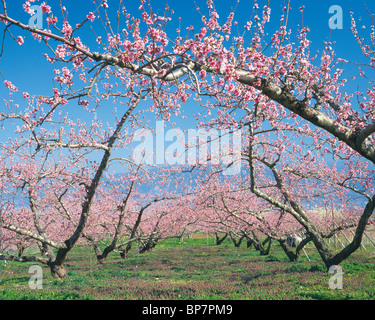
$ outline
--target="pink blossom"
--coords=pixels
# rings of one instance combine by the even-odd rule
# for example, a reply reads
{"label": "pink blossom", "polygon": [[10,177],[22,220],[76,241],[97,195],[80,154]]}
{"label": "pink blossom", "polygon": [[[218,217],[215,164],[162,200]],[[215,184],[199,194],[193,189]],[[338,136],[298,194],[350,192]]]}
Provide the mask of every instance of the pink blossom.
{"label": "pink blossom", "polygon": [[47,3],[43,2],[41,5],[42,13],[51,13],[51,7],[45,4]]}
{"label": "pink blossom", "polygon": [[81,100],[80,102],[79,100],[79,105],[86,107],[89,105],[89,101],[85,100]]}
{"label": "pink blossom", "polygon": [[38,40],[40,42],[42,38],[41,35],[38,34],[33,32],[32,34],[31,32],[31,34],[35,40]]}
{"label": "pink blossom", "polygon": [[94,21],[96,17],[93,12],[90,12],[89,15],[86,16],[88,20],[89,19],[92,23]]}
{"label": "pink blossom", "polygon": [[59,90],[56,88],[54,88],[52,89],[55,97],[57,97],[59,94]]}
{"label": "pink blossom", "polygon": [[18,45],[22,45],[24,42],[24,38],[22,36],[18,36],[17,41]]}
{"label": "pink blossom", "polygon": [[48,62],[53,63],[54,61],[54,59],[50,57],[46,54],[44,54],[44,55]]}
{"label": "pink blossom", "polygon": [[47,20],[46,18],[48,24],[56,24],[58,20],[57,17],[52,17],[54,18],[48,17],[47,16]]}
{"label": "pink blossom", "polygon": [[26,1],[25,4],[22,5],[23,8],[25,12],[31,15],[34,15],[35,13],[36,12],[32,9],[30,9],[31,6],[30,1]]}
{"label": "pink blossom", "polygon": [[60,102],[62,106],[63,105],[66,105],[68,102],[68,100],[64,98],[62,98]]}
{"label": "pink blossom", "polygon": [[73,30],[70,24],[66,21],[64,21],[63,26],[63,30],[62,30],[65,35],[66,36],[70,36],[72,34]]}
{"label": "pink blossom", "polygon": [[66,50],[65,46],[64,46],[60,44],[56,47],[58,48],[55,50],[56,57],[60,58],[64,58],[67,53]]}
{"label": "pink blossom", "polygon": [[11,91],[17,91],[17,88],[9,81],[5,80],[4,83],[7,88]]}

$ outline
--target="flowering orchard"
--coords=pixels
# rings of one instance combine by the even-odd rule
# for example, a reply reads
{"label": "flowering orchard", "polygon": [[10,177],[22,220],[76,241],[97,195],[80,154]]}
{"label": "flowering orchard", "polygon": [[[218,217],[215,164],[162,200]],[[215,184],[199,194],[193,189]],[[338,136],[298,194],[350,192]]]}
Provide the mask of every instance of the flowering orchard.
{"label": "flowering orchard", "polygon": [[[222,235],[229,235],[236,244],[243,238],[263,254],[270,253],[272,243],[278,241],[291,261],[297,260],[306,243],[313,243],[328,268],[343,261],[359,248],[366,228],[371,224],[375,203],[374,177],[375,149],[374,83],[371,79],[375,61],[373,49],[374,27],[357,29],[355,11],[351,16],[351,33],[363,56],[358,59],[359,74],[346,76],[345,69],[351,62],[336,55],[333,43],[322,41],[319,53],[313,52],[309,26],[288,27],[288,18],[292,9],[287,5],[277,17],[279,24],[270,34],[267,30],[273,9],[266,5],[261,7],[256,0],[244,24],[236,20],[236,5],[224,19],[212,0],[195,9],[198,18],[193,25],[183,29],[184,17],[176,17],[171,7],[159,8],[140,0],[137,9],[129,10],[125,1],[92,0],[85,10],[72,15],[64,1],[50,3],[31,0],[17,3],[1,0],[0,21],[2,27],[1,62],[11,59],[6,50],[14,42],[28,64],[37,58],[48,70],[47,88],[32,91],[2,72],[4,94],[0,107],[1,137],[0,152],[1,228],[0,259],[20,261],[37,261],[48,265],[56,278],[64,279],[67,275],[64,263],[70,251],[77,245],[91,245],[100,264],[111,252],[119,253],[124,259],[135,242],[142,253],[155,246],[160,239],[178,237],[201,231]],[[174,125],[173,121],[194,121],[195,129],[228,132],[241,131],[240,156],[230,162],[162,164],[132,158],[133,142],[140,128],[153,133],[152,118]],[[354,237],[341,251],[333,250],[326,241],[338,232],[354,227]],[[222,172],[235,164],[241,166],[239,174],[223,177]],[[367,83],[365,90],[350,90],[348,83],[353,80]],[[288,240],[292,233],[302,239],[294,250]],[[28,256],[25,248],[40,247],[40,255]],[[194,103],[200,109],[189,117],[184,111]],[[218,155],[211,136],[209,160]],[[38,52],[35,56],[24,49],[31,41]],[[302,19],[306,9],[302,5],[297,12]]]}

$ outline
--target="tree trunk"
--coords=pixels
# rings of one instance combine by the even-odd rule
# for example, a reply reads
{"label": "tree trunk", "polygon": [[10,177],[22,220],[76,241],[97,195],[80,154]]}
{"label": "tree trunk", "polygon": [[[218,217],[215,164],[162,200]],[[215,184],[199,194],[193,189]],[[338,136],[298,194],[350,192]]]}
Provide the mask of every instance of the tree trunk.
{"label": "tree trunk", "polygon": [[[265,241],[262,242],[252,230],[251,235],[249,233],[245,233],[244,237],[246,237],[247,241],[247,248],[251,248],[251,245],[254,245],[255,250],[260,252],[260,255],[268,255],[269,253],[272,242],[272,239],[269,237],[266,238]],[[265,247],[265,246],[268,242],[268,246],[266,250]]]}
{"label": "tree trunk", "polygon": [[331,267],[329,262],[334,256],[322,235],[322,233],[318,230],[316,230],[315,226],[311,225],[307,222],[304,226],[309,240],[310,238],[313,242],[320,256],[327,267],[327,268]]}
{"label": "tree trunk", "polygon": [[57,253],[55,258],[54,259],[50,259],[48,263],[47,263],[50,268],[52,276],[57,279],[59,280],[63,280],[67,277],[67,273],[65,268],[64,263],[67,257],[68,252],[72,249],[68,247],[66,248],[60,248]]}
{"label": "tree trunk", "polygon": [[67,277],[67,273],[63,263],[62,264],[58,264],[55,262],[51,262],[53,263],[49,263],[50,270],[53,277],[59,280],[65,280]]}
{"label": "tree trunk", "polygon": [[220,238],[218,233],[215,233],[216,245],[219,245],[227,238],[228,234],[229,233],[225,233],[225,235],[221,238]]}
{"label": "tree trunk", "polygon": [[98,264],[104,264],[106,256],[103,255],[103,253],[100,248],[99,245],[95,244],[92,246],[94,246],[94,250],[97,260]]}
{"label": "tree trunk", "polygon": [[230,232],[229,234],[232,241],[235,247],[240,247],[240,245],[244,237],[245,236],[241,236],[237,241],[236,239],[232,233]]}
{"label": "tree trunk", "polygon": [[247,237],[247,242],[246,240],[247,246],[248,247],[246,248],[251,249],[251,247],[253,243],[251,239]]}
{"label": "tree trunk", "polygon": [[[262,244],[260,252],[261,255],[268,255],[270,251],[270,249],[272,242],[272,240],[269,236]],[[267,244],[268,241],[268,245],[267,249],[265,249],[265,245]]]}
{"label": "tree trunk", "polygon": [[295,253],[294,253],[286,242],[286,240],[279,240],[279,243],[280,245],[291,262],[294,262],[298,260],[299,256]]}
{"label": "tree trunk", "polygon": [[285,240],[279,240],[279,242],[282,248],[288,257],[291,262],[293,262],[297,261],[300,257],[302,251],[305,245],[311,241],[311,239],[309,236],[305,238],[298,244],[295,254],[293,251],[287,243],[287,241]]}
{"label": "tree trunk", "polygon": [[22,257],[23,255],[23,254],[25,247],[24,248],[23,244],[19,244],[18,249],[18,257]]}
{"label": "tree trunk", "polygon": [[356,229],[354,237],[351,243],[349,244],[338,253],[325,261],[324,261],[328,270],[332,265],[337,265],[346,259],[361,246],[363,236],[365,229],[372,214],[375,208],[375,196],[373,196],[368,202],[360,219]]}

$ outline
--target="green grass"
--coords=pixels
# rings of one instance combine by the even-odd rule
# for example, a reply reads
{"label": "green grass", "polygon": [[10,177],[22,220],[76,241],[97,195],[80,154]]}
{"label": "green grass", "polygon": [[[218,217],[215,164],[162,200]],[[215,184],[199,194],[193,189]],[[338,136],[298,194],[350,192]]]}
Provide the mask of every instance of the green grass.
{"label": "green grass", "polygon": [[342,290],[332,290],[327,286],[330,276],[312,246],[306,248],[311,261],[304,256],[298,262],[290,263],[279,246],[275,244],[269,256],[261,256],[253,249],[247,249],[245,243],[237,249],[228,239],[220,246],[215,245],[213,239],[202,239],[187,239],[182,242],[172,239],[166,240],[157,245],[152,251],[141,254],[131,250],[128,260],[121,259],[119,255],[114,253],[109,257],[104,265],[97,264],[91,248],[77,247],[70,254],[66,263],[69,277],[64,281],[53,279],[47,266],[43,266],[43,289],[31,290],[28,285],[30,275],[27,270],[34,263],[0,262],[0,299],[9,300],[21,299],[28,300],[38,300],[129,299],[166,299],[170,300],[199,299],[205,300],[276,299],[300,300],[311,299],[375,299],[375,255],[373,250],[359,251],[342,263],[344,273]]}

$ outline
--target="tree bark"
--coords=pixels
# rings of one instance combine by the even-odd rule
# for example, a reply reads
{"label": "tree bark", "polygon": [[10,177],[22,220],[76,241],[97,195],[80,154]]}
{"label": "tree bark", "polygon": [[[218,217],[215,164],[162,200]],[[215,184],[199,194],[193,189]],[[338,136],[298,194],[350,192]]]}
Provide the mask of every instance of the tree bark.
{"label": "tree bark", "polygon": [[64,263],[60,263],[52,262],[53,263],[49,263],[49,266],[51,271],[51,275],[55,278],[62,281],[66,279],[68,275],[64,265]]}
{"label": "tree bark", "polygon": [[218,233],[216,231],[215,233],[216,245],[221,245],[223,241],[227,238],[228,234],[229,233],[225,233],[225,235],[221,238],[220,238]]}
{"label": "tree bark", "polygon": [[[247,248],[250,248],[252,244],[253,245],[254,245],[255,250],[260,252],[260,255],[268,255],[270,251],[270,246],[271,248],[272,241],[270,237],[268,237],[262,242],[255,233],[252,230],[251,235],[247,233],[246,232],[245,236],[247,239]],[[268,242],[268,246],[266,249],[265,246]]]}
{"label": "tree bark", "polygon": [[287,243],[286,239],[279,239],[278,241],[280,245],[291,262],[293,262],[297,261],[300,257],[302,251],[305,245],[311,241],[311,238],[308,236],[303,239],[297,247],[296,250],[296,252],[293,252],[293,251]]}
{"label": "tree bark", "polygon": [[365,229],[372,214],[375,208],[375,194],[368,202],[360,219],[355,232],[354,237],[351,243],[349,244],[338,253],[325,261],[324,261],[328,270],[331,266],[339,264],[350,256],[354,252],[360,247]]}
{"label": "tree bark", "polygon": [[229,235],[235,247],[240,247],[241,244],[244,237],[245,236],[242,236],[237,240],[233,234],[234,233],[230,232]]}

